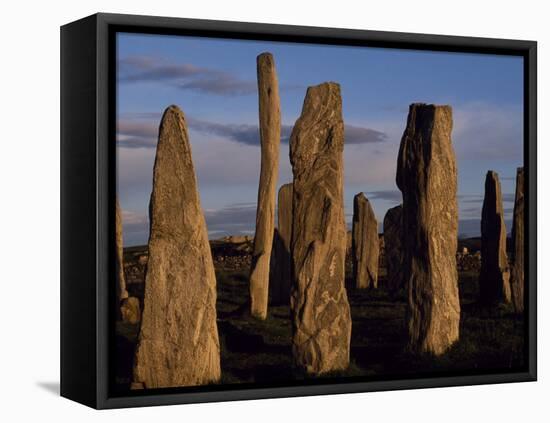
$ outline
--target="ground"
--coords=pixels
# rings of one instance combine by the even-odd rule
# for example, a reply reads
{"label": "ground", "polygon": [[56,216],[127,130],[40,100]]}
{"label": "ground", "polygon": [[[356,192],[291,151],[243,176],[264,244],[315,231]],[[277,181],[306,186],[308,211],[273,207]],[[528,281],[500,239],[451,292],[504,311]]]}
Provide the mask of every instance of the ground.
{"label": "ground", "polygon": [[[341,376],[375,379],[399,378],[425,375],[503,371],[513,370],[524,366],[524,320],[505,306],[488,310],[477,307],[478,275],[476,271],[459,271],[459,286],[461,305],[460,339],[445,355],[437,357],[407,353],[406,310],[406,300],[404,291],[393,298],[384,288],[385,272],[382,268],[378,289],[361,290],[354,288],[348,278],[347,287],[352,316],[351,364],[348,370],[326,376],[332,378]],[[246,312],[246,304],[248,293],[248,270],[245,265],[240,269],[229,269],[216,265],[218,296],[217,304],[218,324],[221,348],[222,383],[289,383],[306,377],[292,368],[290,311],[288,306],[270,306],[266,321],[260,321],[248,316]],[[133,356],[139,326],[116,322],[116,388],[123,391],[127,388],[130,381]],[[141,297],[143,284],[135,282],[129,285],[130,293]],[[125,251],[126,260],[139,256]]]}

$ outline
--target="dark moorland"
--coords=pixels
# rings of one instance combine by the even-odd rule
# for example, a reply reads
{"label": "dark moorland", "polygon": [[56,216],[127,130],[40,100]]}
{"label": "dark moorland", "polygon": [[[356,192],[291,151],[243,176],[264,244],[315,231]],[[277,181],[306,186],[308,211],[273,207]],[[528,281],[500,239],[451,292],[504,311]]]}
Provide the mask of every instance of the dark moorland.
{"label": "dark moorland", "polygon": [[[348,259],[347,291],[352,314],[351,364],[347,371],[329,375],[325,377],[359,377],[378,378],[407,377],[454,372],[499,371],[516,369],[524,365],[524,321],[504,305],[489,310],[478,307],[478,270],[475,265],[459,265],[459,284],[461,308],[460,339],[448,352],[439,357],[415,355],[407,352],[406,311],[406,297],[403,291],[392,297],[385,288],[385,270],[382,258],[378,289],[355,289],[351,283],[351,273]],[[247,312],[249,267],[250,263],[250,242],[238,243],[211,241],[217,280],[217,312],[221,349],[222,383],[274,383],[299,380],[306,377],[292,367],[290,310],[288,306],[270,306],[267,320],[261,321],[250,317]],[[140,325],[120,322],[116,323],[116,374],[115,383],[117,391],[126,392],[131,380],[134,352]],[[147,259],[147,247],[131,247],[125,249],[125,272],[129,294],[143,300],[143,284]],[[479,239],[459,240],[459,252],[465,247],[474,252],[479,247]]]}

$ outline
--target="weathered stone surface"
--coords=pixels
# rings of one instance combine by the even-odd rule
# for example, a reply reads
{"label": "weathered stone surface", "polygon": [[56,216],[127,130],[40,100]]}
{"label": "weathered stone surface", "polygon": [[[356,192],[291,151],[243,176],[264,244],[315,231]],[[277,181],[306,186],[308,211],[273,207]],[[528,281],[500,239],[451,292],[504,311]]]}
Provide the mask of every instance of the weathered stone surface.
{"label": "weathered stone surface", "polygon": [[397,206],[389,209],[386,213],[383,223],[387,279],[387,287],[390,292],[395,293],[401,289],[406,287],[404,281],[404,276],[402,272],[403,260],[403,248],[402,244],[403,232],[403,208],[401,204]]}
{"label": "weathered stone surface", "polygon": [[135,297],[129,297],[122,301],[121,307],[121,312],[122,320],[129,323],[134,324],[139,323],[141,315],[139,299]]}
{"label": "weathered stone surface", "polygon": [[511,294],[509,278],[510,274],[506,250],[506,229],[505,225],[500,182],[497,173],[493,171],[487,171],[485,183],[485,195],[482,209],[481,232],[481,266],[479,278],[480,302],[487,305],[503,302],[508,304],[511,300]]}
{"label": "weathered stone surface", "polygon": [[274,250],[272,266],[272,279],[270,283],[273,304],[289,304],[290,298],[291,274],[290,244],[291,240],[292,222],[292,209],[293,183],[283,185],[279,190],[278,197],[278,227],[275,234],[274,243]]}
{"label": "weathered stone surface", "polygon": [[524,253],[525,246],[524,229],[524,168],[517,168],[515,200],[512,229],[512,248],[513,254],[511,278],[510,280],[512,300],[514,308],[517,313],[522,313],[524,310]]}
{"label": "weathered stone surface", "polygon": [[301,114],[293,129],[290,140],[290,156],[294,178],[292,233],[291,249],[292,261],[292,272],[291,307],[293,326],[292,350],[296,366],[312,374],[319,374],[347,368],[349,363],[351,328],[351,315],[344,282],[346,243],[346,232],[343,202],[343,161],[344,131],[340,87],[335,83],[325,83],[308,88]]}
{"label": "weathered stone surface", "polygon": [[458,278],[455,255],[457,248],[458,212],[456,196],[457,188],[457,167],[451,140],[452,120],[452,107],[421,104],[411,104],[407,124],[400,146],[397,168],[397,184],[403,195],[403,248],[403,271],[408,289],[408,318],[409,346],[411,350],[439,355],[445,352],[459,337],[460,306],[458,292]]}
{"label": "weathered stone surface", "polygon": [[[116,237],[116,264],[117,284],[116,288],[117,302],[117,308],[121,306],[122,302],[128,297],[128,292],[126,286],[126,282],[124,270],[123,245],[123,231],[121,211],[118,198],[116,200],[115,233]],[[116,313],[120,315],[120,310]]]}
{"label": "weathered stone surface", "polygon": [[270,263],[274,232],[275,195],[278,173],[279,154],[281,123],[280,118],[280,104],[277,78],[273,56],[269,53],[263,53],[257,57],[257,69],[259,100],[259,110],[261,153],[261,166],[258,196],[255,234],[250,277],[250,308],[251,315],[261,319],[266,319],[268,304]]}
{"label": "weathered stone surface", "polygon": [[373,210],[369,201],[362,192],[355,195],[353,205],[352,242],[353,276],[356,288],[377,288],[378,284],[379,244],[378,229],[378,224]]}
{"label": "weathered stone surface", "polygon": [[144,307],[134,366],[134,382],[147,388],[200,385],[218,381],[220,377],[220,351],[216,321],[216,281],[205,221],[201,207],[185,119],[181,110],[176,106],[170,106],[164,113],[161,123],[154,167],[153,186],[150,203],[150,235],[148,247],[149,255],[145,284]]}

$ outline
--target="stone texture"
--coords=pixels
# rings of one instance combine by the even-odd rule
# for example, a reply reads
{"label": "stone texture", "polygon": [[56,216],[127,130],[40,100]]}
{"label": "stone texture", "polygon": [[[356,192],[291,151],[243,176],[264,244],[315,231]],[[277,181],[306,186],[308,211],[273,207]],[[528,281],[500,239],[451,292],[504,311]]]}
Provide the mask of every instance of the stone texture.
{"label": "stone texture", "polygon": [[292,209],[293,183],[282,185],[278,193],[278,204],[277,208],[278,218],[278,227],[275,234],[272,267],[272,278],[270,283],[273,303],[278,305],[290,303],[291,269],[290,248],[292,225]]}
{"label": "stone texture", "polygon": [[293,129],[290,140],[290,156],[294,178],[292,233],[291,249],[292,268],[291,310],[293,327],[292,350],[296,366],[311,374],[319,374],[347,368],[349,363],[351,328],[351,315],[344,282],[345,278],[346,231],[343,202],[343,162],[344,130],[340,86],[335,83],[325,83],[308,88],[301,114]]}
{"label": "stone texture", "polygon": [[403,248],[402,244],[403,232],[403,208],[401,204],[397,206],[389,209],[386,213],[383,223],[383,228],[385,247],[386,268],[387,274],[387,287],[390,292],[395,294],[401,289],[406,287],[404,281],[404,276],[402,271],[403,261]]}
{"label": "stone texture", "polygon": [[274,60],[270,53],[262,53],[257,58],[257,69],[259,100],[259,114],[261,150],[261,167],[259,184],[255,234],[250,277],[250,309],[251,315],[260,319],[266,319],[268,304],[270,263],[274,232],[275,195],[278,173],[279,153],[281,125],[279,92]]}
{"label": "stone texture", "polygon": [[359,193],[354,197],[353,208],[352,243],[353,277],[356,288],[377,288],[378,284],[379,245],[378,228],[378,223],[370,203],[363,193]]}
{"label": "stone texture", "polygon": [[452,120],[452,107],[421,104],[412,104],[409,109],[407,125],[402,138],[398,157],[396,182],[403,195],[403,219],[404,237],[403,274],[407,277],[409,346],[412,351],[437,355],[444,353],[459,337],[460,308],[458,292],[458,278],[455,255],[457,248],[458,212],[456,196],[457,188],[457,167],[451,140]]}
{"label": "stone texture", "polygon": [[139,323],[141,315],[139,299],[135,297],[127,297],[122,303],[120,308],[121,312],[122,320],[129,323],[134,324]]}
{"label": "stone texture", "polygon": [[216,281],[205,221],[201,207],[185,119],[181,109],[171,105],[164,113],[160,126],[153,176],[153,187],[150,203],[150,236],[148,246],[149,256],[145,283],[144,306],[138,344],[134,364],[134,386],[153,388],[200,385],[216,382],[220,379],[220,351],[216,321]]}
{"label": "stone texture", "polygon": [[512,233],[512,250],[513,254],[511,278],[510,280],[512,301],[514,308],[517,313],[522,313],[524,309],[524,251],[525,247],[524,230],[524,168],[517,168],[515,200],[513,216]]}
{"label": "stone texture", "polygon": [[509,279],[510,275],[506,249],[506,229],[505,225],[500,182],[497,173],[493,171],[487,171],[485,183],[485,195],[482,209],[481,232],[481,268],[479,278],[480,300],[482,304],[489,305],[503,302],[508,304],[511,300],[511,292]]}
{"label": "stone texture", "polygon": [[[123,245],[123,231],[121,209],[117,197],[116,201],[115,226],[116,258],[116,264],[117,284],[116,288],[117,304],[117,308],[119,308],[124,300],[128,297],[128,292],[126,286],[126,282],[124,270]],[[120,310],[118,310],[118,314],[120,314]]]}

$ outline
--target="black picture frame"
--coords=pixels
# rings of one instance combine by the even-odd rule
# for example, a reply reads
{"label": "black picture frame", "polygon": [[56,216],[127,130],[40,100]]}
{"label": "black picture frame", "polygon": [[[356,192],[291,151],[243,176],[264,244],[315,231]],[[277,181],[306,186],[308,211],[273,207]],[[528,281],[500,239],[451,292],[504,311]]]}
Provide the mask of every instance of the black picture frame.
{"label": "black picture frame", "polygon": [[[295,26],[111,14],[99,13],[61,27],[61,395],[96,409],[315,395],[530,381],[537,379],[537,297],[536,252],[537,222],[536,218],[537,82],[537,44],[533,41],[525,41]],[[471,52],[522,56],[524,61],[524,161],[526,188],[526,240],[525,245],[527,261],[525,280],[526,322],[526,368],[520,372],[461,375],[394,380],[278,386],[233,387],[229,389],[148,391],[129,396],[113,396],[109,384],[109,349],[112,342],[109,328],[112,293],[109,287],[113,279],[115,143],[114,35],[119,31],[161,34],[175,34],[227,38],[378,47],[455,52]]]}

